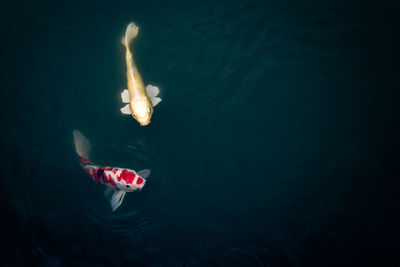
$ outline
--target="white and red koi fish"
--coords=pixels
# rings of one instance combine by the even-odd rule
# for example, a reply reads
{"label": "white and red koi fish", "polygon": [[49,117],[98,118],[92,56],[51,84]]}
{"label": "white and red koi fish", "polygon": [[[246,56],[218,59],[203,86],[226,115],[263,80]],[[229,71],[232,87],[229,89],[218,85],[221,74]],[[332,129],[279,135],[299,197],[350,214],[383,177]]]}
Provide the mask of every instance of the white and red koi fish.
{"label": "white and red koi fish", "polygon": [[142,170],[136,173],[134,170],[124,168],[100,166],[93,164],[89,159],[90,144],[87,138],[78,130],[74,130],[73,134],[76,152],[80,157],[80,163],[84,170],[97,182],[106,185],[105,196],[110,198],[110,203],[113,211],[115,211],[122,203],[126,192],[131,192],[137,190],[141,190],[144,186],[146,182],[146,178],[149,176],[151,171],[147,169]]}

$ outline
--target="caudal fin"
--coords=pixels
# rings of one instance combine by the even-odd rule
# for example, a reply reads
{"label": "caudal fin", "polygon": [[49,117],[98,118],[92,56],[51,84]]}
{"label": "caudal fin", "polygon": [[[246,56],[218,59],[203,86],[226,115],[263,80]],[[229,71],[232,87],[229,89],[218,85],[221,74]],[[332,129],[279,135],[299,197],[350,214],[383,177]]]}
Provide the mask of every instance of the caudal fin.
{"label": "caudal fin", "polygon": [[135,23],[131,22],[127,27],[125,34],[125,35],[122,39],[122,45],[123,43],[126,47],[130,47],[129,46],[131,42],[138,34],[138,30],[139,30],[138,26],[135,25]]}
{"label": "caudal fin", "polygon": [[89,141],[79,130],[75,129],[73,132],[74,141],[76,153],[82,158],[86,159],[87,161],[89,158],[89,154],[91,146]]}

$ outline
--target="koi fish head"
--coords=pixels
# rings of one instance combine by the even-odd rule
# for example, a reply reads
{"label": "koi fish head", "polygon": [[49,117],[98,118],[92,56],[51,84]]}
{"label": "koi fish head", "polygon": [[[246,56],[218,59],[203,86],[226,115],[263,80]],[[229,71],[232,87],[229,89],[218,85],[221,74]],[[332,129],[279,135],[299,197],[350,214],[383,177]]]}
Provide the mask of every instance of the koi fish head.
{"label": "koi fish head", "polygon": [[149,98],[145,97],[141,98],[137,98],[133,100],[130,102],[130,106],[132,113],[133,118],[138,121],[141,126],[145,126],[149,124],[153,112],[153,108]]}
{"label": "koi fish head", "polygon": [[138,189],[141,190],[144,186],[146,182],[145,178],[144,178],[139,175],[134,171],[129,169],[123,169],[119,177],[118,178],[120,184],[120,188],[124,190],[124,191],[131,192]]}

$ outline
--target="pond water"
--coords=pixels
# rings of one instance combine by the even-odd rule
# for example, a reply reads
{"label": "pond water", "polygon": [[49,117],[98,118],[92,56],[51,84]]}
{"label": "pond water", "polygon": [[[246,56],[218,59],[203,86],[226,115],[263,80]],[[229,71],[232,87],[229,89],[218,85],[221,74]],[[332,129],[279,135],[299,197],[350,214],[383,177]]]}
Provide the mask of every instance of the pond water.
{"label": "pond water", "polygon": [[[400,158],[395,153],[397,103],[390,89],[396,89],[394,52],[399,40],[390,34],[398,20],[392,7],[366,3],[253,1],[98,1],[27,3],[7,4],[1,11],[4,48],[0,65],[3,83],[1,92],[2,106],[1,199],[4,210],[5,262],[14,265],[115,265],[130,264],[138,266],[301,266],[353,265],[370,263],[385,264],[393,257],[395,238],[392,234],[399,222],[395,215],[399,183],[393,174]],[[104,186],[96,183],[82,170],[74,150],[72,134],[78,128],[92,143],[91,160],[99,164],[140,170],[148,167],[152,172],[143,190],[127,194],[121,206],[113,213],[103,194]],[[142,128],[132,117],[121,115],[120,93],[126,86],[124,49],[120,42],[126,26],[132,20],[140,26],[140,32],[132,47],[136,63],[145,83],[159,86],[163,101],[154,109],[151,125]]]}

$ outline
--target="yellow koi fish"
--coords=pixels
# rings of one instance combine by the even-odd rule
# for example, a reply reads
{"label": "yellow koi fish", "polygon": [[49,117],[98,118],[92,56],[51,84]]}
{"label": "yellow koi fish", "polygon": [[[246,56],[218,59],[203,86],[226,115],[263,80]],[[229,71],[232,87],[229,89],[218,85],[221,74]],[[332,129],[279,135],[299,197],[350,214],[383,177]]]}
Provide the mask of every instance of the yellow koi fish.
{"label": "yellow koi fish", "polygon": [[121,94],[122,102],[127,103],[124,107],[120,109],[123,114],[130,114],[138,121],[140,125],[145,126],[149,124],[153,111],[153,107],[157,105],[162,99],[156,96],[160,93],[158,87],[151,85],[149,85],[145,88],[143,81],[133,60],[133,57],[129,47],[132,41],[138,34],[139,28],[134,23],[130,23],[127,27],[125,35],[122,39],[122,43],[126,48],[127,81],[127,85],[128,89],[123,90]]}

